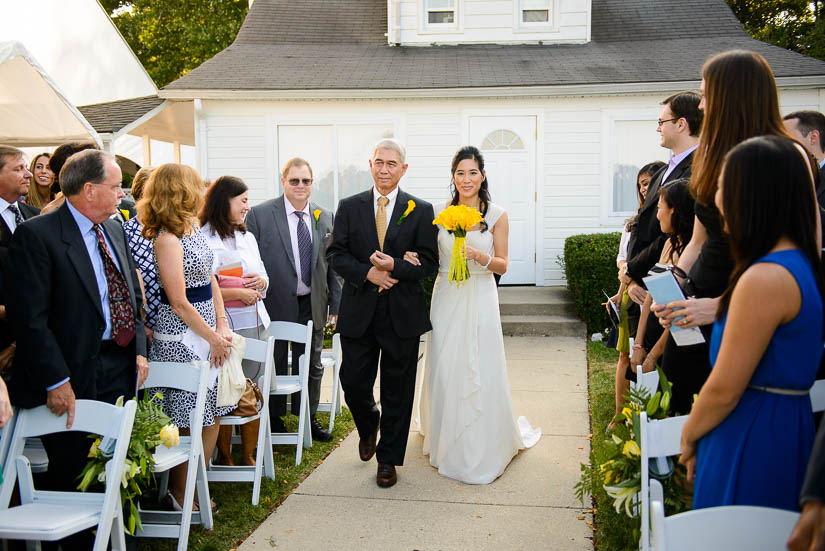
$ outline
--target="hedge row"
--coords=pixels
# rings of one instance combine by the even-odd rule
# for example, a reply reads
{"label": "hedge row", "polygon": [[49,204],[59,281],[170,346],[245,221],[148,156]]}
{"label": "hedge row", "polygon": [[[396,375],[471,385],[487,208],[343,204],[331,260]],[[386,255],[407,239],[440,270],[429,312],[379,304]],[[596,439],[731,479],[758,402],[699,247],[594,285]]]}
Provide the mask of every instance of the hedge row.
{"label": "hedge row", "polygon": [[570,236],[565,240],[563,266],[568,288],[573,296],[575,307],[580,317],[587,326],[588,333],[600,332],[611,325],[605,309],[601,304],[606,301],[602,289],[612,296],[618,288],[616,260],[621,234],[617,233],[587,234]]}

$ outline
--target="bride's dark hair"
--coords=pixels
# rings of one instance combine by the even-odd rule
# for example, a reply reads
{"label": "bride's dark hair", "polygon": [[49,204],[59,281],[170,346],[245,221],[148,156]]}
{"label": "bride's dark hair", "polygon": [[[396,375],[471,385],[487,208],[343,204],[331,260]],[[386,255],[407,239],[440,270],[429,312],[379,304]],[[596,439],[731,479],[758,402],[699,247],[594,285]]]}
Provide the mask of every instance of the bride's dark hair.
{"label": "bride's dark hair", "polygon": [[[489,194],[487,178],[484,172],[484,159],[477,147],[468,145],[460,148],[453,158],[451,168],[451,178],[450,189],[452,197],[450,205],[458,205],[459,201],[459,195],[456,188],[453,176],[460,162],[467,159],[476,161],[478,168],[484,175],[478,194],[480,203],[482,217],[486,217],[491,199]],[[486,220],[481,223],[482,227],[480,231],[484,232],[488,229]]]}

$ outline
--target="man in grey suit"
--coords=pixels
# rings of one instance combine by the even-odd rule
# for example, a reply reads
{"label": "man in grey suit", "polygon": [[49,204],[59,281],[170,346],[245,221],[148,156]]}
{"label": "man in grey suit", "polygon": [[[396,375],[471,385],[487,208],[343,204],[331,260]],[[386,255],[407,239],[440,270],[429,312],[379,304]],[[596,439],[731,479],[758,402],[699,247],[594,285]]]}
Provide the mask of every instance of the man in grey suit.
{"label": "man in grey suit", "polygon": [[[311,417],[310,423],[313,440],[327,441],[332,438],[330,432],[324,429],[315,417],[319,401],[323,370],[320,359],[323,342],[323,329],[327,322],[336,324],[342,284],[332,269],[327,266],[326,250],[330,240],[334,218],[333,213],[309,201],[313,181],[311,168],[308,162],[300,158],[292,158],[283,167],[281,182],[284,194],[252,208],[246,219],[246,225],[257,239],[262,260],[271,283],[263,302],[272,321],[286,321],[304,324],[312,318],[313,334],[309,366],[309,384],[308,393]],[[274,432],[287,432],[281,418],[286,412],[286,396],[274,396],[270,403],[270,416]],[[288,342],[277,341],[274,354],[276,373],[283,376],[287,371]],[[292,365],[297,366],[299,357],[304,351],[304,345],[292,343]],[[298,399],[293,401],[293,413],[298,413]]]}

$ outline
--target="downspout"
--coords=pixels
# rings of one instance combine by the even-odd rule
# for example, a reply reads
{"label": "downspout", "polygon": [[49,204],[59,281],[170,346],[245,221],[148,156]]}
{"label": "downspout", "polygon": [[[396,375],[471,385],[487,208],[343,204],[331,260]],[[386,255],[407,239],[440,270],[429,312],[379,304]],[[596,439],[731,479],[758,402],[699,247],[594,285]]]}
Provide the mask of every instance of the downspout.
{"label": "downspout", "polygon": [[400,9],[401,0],[387,0],[388,28],[387,36],[388,38],[388,44],[392,46],[400,46],[400,34],[401,30],[400,25]]}

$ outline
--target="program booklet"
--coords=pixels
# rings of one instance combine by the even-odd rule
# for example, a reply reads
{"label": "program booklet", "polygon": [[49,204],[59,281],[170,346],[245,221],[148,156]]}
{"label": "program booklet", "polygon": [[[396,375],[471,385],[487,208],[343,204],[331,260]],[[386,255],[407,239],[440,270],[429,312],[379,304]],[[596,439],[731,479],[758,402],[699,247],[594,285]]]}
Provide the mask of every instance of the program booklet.
{"label": "program booklet", "polygon": [[[685,297],[671,270],[660,273],[643,278],[644,282],[652,296],[654,301],[658,304],[667,304],[673,301],[684,300]],[[704,343],[705,339],[701,331],[698,327],[685,328],[680,327],[678,323],[682,318],[677,316],[671,325],[670,332],[678,346],[686,346]]]}

